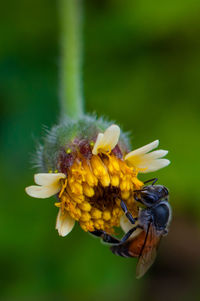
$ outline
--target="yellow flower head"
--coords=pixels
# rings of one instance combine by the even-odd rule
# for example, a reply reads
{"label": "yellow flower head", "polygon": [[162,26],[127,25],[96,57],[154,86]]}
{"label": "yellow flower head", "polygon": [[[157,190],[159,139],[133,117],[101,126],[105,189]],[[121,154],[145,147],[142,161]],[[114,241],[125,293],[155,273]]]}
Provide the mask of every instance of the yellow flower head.
{"label": "yellow flower head", "polygon": [[120,138],[120,128],[114,124],[108,127],[104,132],[97,132],[99,128],[97,126],[94,132],[90,127],[81,129],[81,134],[76,131],[71,130],[68,139],[71,142],[66,144],[62,130],[57,141],[56,135],[49,136],[47,147],[54,145],[54,155],[52,158],[50,152],[46,154],[44,150],[40,155],[40,160],[45,162],[49,170],[54,168],[57,172],[35,174],[35,181],[38,186],[31,186],[26,188],[26,191],[30,196],[38,198],[47,198],[57,193],[58,202],[54,204],[60,209],[57,217],[56,228],[61,236],[67,235],[73,228],[75,221],[78,221],[83,230],[88,231],[103,230],[109,233],[113,233],[115,227],[120,226],[120,218],[124,215],[120,205],[120,200],[123,199],[126,203],[133,216],[137,216],[138,212],[137,206],[133,196],[134,190],[141,189],[143,183],[137,179],[138,172],[147,172],[154,171],[168,165],[169,161],[161,158],[168,153],[163,150],[149,152],[158,146],[158,140],[134,151],[128,153],[127,144],[124,137]]}

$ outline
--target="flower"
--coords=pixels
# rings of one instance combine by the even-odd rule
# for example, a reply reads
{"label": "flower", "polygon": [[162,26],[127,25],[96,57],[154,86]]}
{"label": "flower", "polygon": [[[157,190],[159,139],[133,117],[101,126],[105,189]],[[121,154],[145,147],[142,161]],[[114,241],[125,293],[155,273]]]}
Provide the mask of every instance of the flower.
{"label": "flower", "polygon": [[[120,127],[114,124],[109,126],[103,132],[99,129],[103,128],[102,124],[84,127],[81,120],[75,131],[72,125],[67,132],[68,136],[66,140],[64,135],[66,128],[54,128],[52,132],[48,137],[47,141],[40,155],[40,160],[42,166],[52,167],[58,171],[52,173],[52,169],[47,173],[40,173],[35,175],[35,182],[40,186],[31,186],[26,188],[26,191],[30,196],[38,198],[47,198],[53,195],[57,195],[58,200],[55,204],[59,209],[56,225],[59,235],[66,236],[73,228],[77,220],[84,231],[104,230],[109,233],[113,233],[115,227],[120,225],[120,218],[124,215],[120,205],[121,199],[125,201],[133,216],[137,216],[138,212],[137,205],[133,197],[134,190],[141,189],[143,183],[137,177],[138,173],[154,171],[163,167],[169,164],[169,160],[161,159],[168,152],[161,150],[149,152],[158,146],[158,140],[131,152],[128,152],[126,137],[122,134],[120,135]],[[54,149],[54,152],[48,150],[50,146]]]}

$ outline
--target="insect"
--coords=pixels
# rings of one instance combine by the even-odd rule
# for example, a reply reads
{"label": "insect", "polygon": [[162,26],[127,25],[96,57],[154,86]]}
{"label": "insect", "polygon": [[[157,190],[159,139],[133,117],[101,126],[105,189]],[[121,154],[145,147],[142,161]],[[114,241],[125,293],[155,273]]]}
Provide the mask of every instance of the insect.
{"label": "insect", "polygon": [[135,200],[144,206],[144,208],[140,207],[138,217],[134,218],[128,210],[125,202],[121,199],[121,206],[129,222],[130,228],[121,240],[118,239],[110,235],[103,231],[99,230],[92,232],[95,236],[101,237],[103,241],[112,245],[110,249],[115,254],[124,257],[137,257],[138,261],[136,271],[136,277],[138,278],[142,277],[151,266],[155,260],[158,246],[162,237],[168,233],[168,229],[172,216],[170,204],[168,202],[169,193],[167,188],[162,185],[154,185],[158,179],[155,178],[145,182],[145,184],[151,181],[154,182],[150,185],[146,185],[140,190],[136,190],[134,193]]}

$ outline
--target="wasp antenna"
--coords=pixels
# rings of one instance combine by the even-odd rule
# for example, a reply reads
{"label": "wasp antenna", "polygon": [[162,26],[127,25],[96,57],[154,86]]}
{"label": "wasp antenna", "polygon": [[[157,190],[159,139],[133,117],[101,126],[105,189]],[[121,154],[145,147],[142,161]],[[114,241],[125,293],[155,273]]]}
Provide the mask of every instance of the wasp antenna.
{"label": "wasp antenna", "polygon": [[158,181],[158,178],[152,178],[152,179],[145,181],[144,184],[151,182],[152,182],[152,186],[153,185]]}

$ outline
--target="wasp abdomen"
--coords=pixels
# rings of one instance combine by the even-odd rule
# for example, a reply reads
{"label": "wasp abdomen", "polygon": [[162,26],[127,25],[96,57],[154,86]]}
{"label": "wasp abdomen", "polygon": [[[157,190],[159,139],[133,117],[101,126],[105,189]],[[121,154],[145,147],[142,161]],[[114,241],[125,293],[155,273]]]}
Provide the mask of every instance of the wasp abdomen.
{"label": "wasp abdomen", "polygon": [[127,244],[118,244],[120,245],[113,246],[110,248],[113,254],[123,257],[135,257],[131,255],[128,248],[127,249]]}

